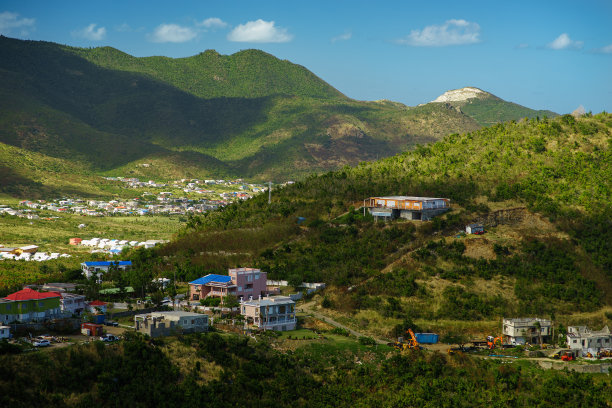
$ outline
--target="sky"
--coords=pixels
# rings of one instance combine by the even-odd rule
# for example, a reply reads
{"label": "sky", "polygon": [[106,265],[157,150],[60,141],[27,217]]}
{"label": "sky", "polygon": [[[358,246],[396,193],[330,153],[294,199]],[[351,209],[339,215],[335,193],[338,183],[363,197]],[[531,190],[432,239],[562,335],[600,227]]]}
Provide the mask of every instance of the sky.
{"label": "sky", "polygon": [[447,90],[475,86],[507,100],[535,109],[549,109],[559,113],[568,113],[580,106],[593,113],[612,110],[612,0],[500,1],[388,1],[334,0],[282,1],[192,0],[188,1],[124,0],[51,1],[3,0],[0,4],[0,34],[14,38],[49,41],[80,47],[111,46],[137,57],[159,55],[177,58],[191,56],[212,48],[225,55],[252,48],[260,49],[278,57],[304,66],[350,98],[361,100],[389,99],[412,106],[432,100]]}

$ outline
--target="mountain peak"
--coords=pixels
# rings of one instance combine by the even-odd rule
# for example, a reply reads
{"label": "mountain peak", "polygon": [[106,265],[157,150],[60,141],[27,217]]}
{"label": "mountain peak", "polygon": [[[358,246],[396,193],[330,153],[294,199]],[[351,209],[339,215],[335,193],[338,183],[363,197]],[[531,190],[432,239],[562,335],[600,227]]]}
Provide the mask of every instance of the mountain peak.
{"label": "mountain peak", "polygon": [[492,96],[492,94],[475,87],[466,87],[447,91],[431,102],[457,102],[464,101],[475,98]]}

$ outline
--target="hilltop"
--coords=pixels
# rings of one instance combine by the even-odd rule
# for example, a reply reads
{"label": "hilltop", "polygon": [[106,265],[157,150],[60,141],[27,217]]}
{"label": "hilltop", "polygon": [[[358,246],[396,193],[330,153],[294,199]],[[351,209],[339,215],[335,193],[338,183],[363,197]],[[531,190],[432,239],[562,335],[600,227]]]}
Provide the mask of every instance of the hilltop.
{"label": "hilltop", "polygon": [[490,93],[475,87],[465,87],[460,89],[450,90],[445,92],[430,103],[442,103],[449,104],[474,119],[482,126],[486,126],[510,120],[515,120],[519,118],[556,117],[557,114],[548,110],[535,110],[510,102],[508,102]]}

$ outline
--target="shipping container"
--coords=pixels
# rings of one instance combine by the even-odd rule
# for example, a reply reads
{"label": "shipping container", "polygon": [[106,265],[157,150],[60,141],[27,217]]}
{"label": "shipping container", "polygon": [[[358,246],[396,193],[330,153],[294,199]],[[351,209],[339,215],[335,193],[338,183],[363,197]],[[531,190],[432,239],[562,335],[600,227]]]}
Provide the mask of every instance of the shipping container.
{"label": "shipping container", "polygon": [[419,343],[424,344],[436,344],[438,341],[438,334],[430,333],[415,333],[416,338]]}

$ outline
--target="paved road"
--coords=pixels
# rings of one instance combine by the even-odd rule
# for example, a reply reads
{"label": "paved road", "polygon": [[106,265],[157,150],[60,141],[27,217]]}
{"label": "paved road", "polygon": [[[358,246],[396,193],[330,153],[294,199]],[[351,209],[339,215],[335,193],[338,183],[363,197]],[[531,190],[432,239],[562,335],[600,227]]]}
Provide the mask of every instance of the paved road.
{"label": "paved road", "polygon": [[[364,334],[356,331],[316,311],[312,308],[316,302],[309,302],[302,305],[301,308],[305,313],[311,314],[318,319],[339,328],[346,330],[353,335],[357,337],[371,337]],[[374,338],[374,340],[379,344],[383,344],[387,345],[388,341]]]}

